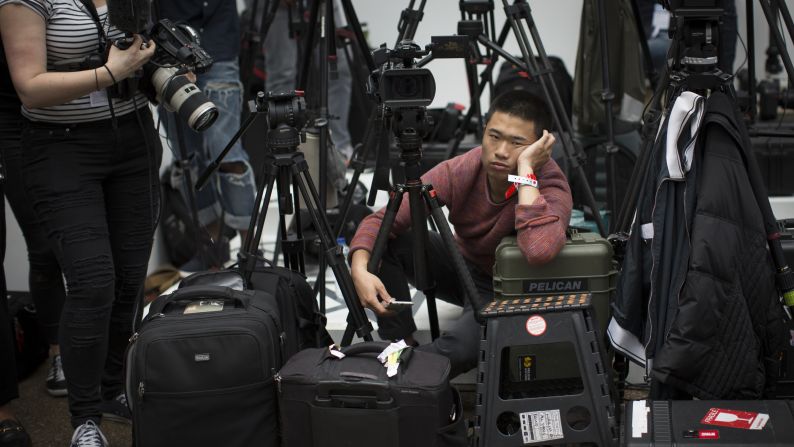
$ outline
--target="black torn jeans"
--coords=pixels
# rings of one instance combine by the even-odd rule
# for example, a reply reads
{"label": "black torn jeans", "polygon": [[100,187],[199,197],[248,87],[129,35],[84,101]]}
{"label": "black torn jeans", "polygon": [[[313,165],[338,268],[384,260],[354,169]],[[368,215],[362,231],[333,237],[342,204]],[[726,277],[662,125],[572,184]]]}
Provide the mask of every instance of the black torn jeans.
{"label": "black torn jeans", "polygon": [[159,190],[158,171],[162,150],[148,107],[117,118],[118,128],[109,120],[72,124],[24,122],[22,135],[24,182],[35,212],[40,220],[65,276],[67,291],[61,317],[59,340],[67,384],[72,426],[76,427],[89,420],[99,423],[101,416],[99,405],[101,399],[111,399],[123,391],[123,355],[131,333],[135,301],[141,299],[159,208]]}

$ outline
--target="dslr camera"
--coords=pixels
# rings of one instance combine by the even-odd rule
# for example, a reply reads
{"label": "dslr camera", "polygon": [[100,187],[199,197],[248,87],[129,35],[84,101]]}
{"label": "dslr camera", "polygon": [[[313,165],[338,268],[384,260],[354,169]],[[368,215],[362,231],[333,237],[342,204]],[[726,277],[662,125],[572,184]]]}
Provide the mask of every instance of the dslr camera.
{"label": "dslr camera", "polygon": [[[141,73],[122,80],[107,89],[109,98],[129,100],[140,90],[153,102],[162,104],[170,111],[174,112],[195,131],[203,131],[210,127],[218,117],[218,109],[195,84],[182,75],[190,71],[197,73],[204,73],[212,66],[213,58],[200,46],[198,34],[188,25],[177,25],[165,18],[154,24],[150,31],[143,34],[149,39],[155,42],[157,46],[154,56],[143,68]],[[109,52],[109,45],[102,53],[96,53],[84,57],[64,60],[55,63],[55,71],[75,71],[99,68],[106,63]],[[128,49],[134,39],[128,37],[116,40],[112,44],[121,49]]]}
{"label": "dslr camera", "polygon": [[[167,19],[157,21],[146,36],[157,44],[154,56],[143,68],[143,77],[132,77],[115,85],[110,93],[112,97],[129,98],[140,88],[153,102],[162,104],[170,111],[176,112],[180,119],[195,131],[203,131],[210,127],[218,117],[218,109],[195,84],[189,81],[186,76],[180,76],[190,71],[197,73],[206,72],[212,65],[213,59],[200,45],[198,34],[190,26],[175,24]],[[113,43],[122,49],[128,48],[133,39],[127,38]]]}

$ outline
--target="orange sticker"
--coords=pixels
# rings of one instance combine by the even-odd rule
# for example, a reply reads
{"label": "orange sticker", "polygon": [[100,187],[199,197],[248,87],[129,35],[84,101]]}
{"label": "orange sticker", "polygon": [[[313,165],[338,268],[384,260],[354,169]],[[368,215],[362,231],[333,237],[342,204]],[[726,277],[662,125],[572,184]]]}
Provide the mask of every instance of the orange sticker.
{"label": "orange sticker", "polygon": [[534,336],[539,336],[544,334],[547,328],[547,324],[545,320],[542,316],[538,315],[534,315],[529,317],[527,321],[525,326],[528,333]]}

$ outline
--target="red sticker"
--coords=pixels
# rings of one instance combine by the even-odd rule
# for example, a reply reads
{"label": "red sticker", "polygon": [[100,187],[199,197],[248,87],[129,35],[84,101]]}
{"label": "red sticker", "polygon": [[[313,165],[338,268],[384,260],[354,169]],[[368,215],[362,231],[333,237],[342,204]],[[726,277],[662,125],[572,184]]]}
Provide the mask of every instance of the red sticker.
{"label": "red sticker", "polygon": [[701,439],[719,439],[719,431],[717,430],[699,430],[698,433],[698,438]]}
{"label": "red sticker", "polygon": [[526,323],[526,329],[528,333],[534,336],[539,336],[544,334],[547,328],[547,324],[545,320],[542,316],[538,315],[534,315],[529,317]]}
{"label": "red sticker", "polygon": [[713,425],[742,429],[757,430],[762,430],[769,419],[769,414],[715,408],[711,408],[701,421],[702,424]]}

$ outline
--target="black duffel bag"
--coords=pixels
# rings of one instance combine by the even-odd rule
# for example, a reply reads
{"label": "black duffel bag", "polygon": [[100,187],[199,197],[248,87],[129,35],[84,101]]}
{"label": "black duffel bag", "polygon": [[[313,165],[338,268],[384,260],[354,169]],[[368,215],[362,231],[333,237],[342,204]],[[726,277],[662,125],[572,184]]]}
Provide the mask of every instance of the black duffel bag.
{"label": "black duffel bag", "polygon": [[283,362],[279,314],[275,299],[263,291],[241,290],[225,287],[196,285],[157,298],[130,343],[126,357],[126,392],[134,423],[133,430],[136,445],[144,447],[172,446],[211,447],[278,446],[277,404],[274,375]]}
{"label": "black duffel bag", "polygon": [[462,447],[467,445],[466,430],[459,393],[449,384],[450,363],[446,357],[409,348],[402,352],[398,373],[392,378],[387,377],[386,370],[377,357],[390,343],[384,342],[364,342],[343,349],[344,358],[335,357],[328,348],[307,349],[293,356],[284,366],[276,377],[279,391],[279,407],[283,447],[332,447],[355,446],[402,447]]}

